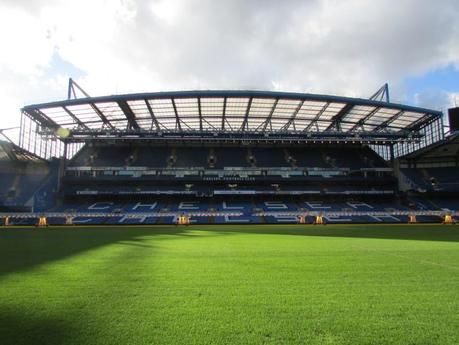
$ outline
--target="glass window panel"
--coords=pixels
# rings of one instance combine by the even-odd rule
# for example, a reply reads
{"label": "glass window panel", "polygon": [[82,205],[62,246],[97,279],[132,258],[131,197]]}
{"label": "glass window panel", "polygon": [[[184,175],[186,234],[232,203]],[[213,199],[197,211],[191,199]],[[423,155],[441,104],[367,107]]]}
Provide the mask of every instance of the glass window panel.
{"label": "glass window panel", "polygon": [[[258,128],[259,130],[261,130],[264,126],[265,121],[264,120],[254,119],[249,119],[247,123],[249,130],[254,130]],[[257,127],[261,127],[259,128]],[[269,124],[268,125],[269,127]]]}
{"label": "glass window panel", "polygon": [[244,116],[246,112],[249,99],[247,98],[228,98],[227,100],[226,113],[227,116],[235,116],[233,115],[240,116]]}
{"label": "glass window panel", "polygon": [[[220,129],[221,127],[221,122],[222,124],[221,118],[211,117],[203,117],[203,128],[211,130]],[[215,128],[212,128],[213,127]]]}
{"label": "glass window panel", "polygon": [[274,104],[275,103],[275,99],[261,99],[253,98],[252,101],[249,112],[249,118],[257,117],[260,118],[267,118],[271,112]]}
{"label": "glass window panel", "polygon": [[387,121],[394,116],[388,117],[387,118],[385,117],[373,116],[365,122],[368,124],[377,125],[381,124],[386,121]]}
{"label": "glass window panel", "polygon": [[212,116],[222,116],[223,114],[224,99],[222,98],[201,98],[201,112],[203,117]]}
{"label": "glass window panel", "polygon": [[302,120],[301,120],[298,119],[293,122],[292,126],[289,127],[291,131],[293,129],[297,131],[301,131],[305,129],[312,121]]}
{"label": "glass window panel", "polygon": [[175,118],[175,114],[171,99],[155,99],[153,100],[149,100],[149,103],[155,115],[158,119],[163,118]]}
{"label": "glass window panel", "polygon": [[59,107],[54,107],[56,108],[48,108],[40,109],[41,113],[42,112],[53,121],[60,125],[66,124],[71,125],[72,125],[76,122],[74,120],[63,108]]}
{"label": "glass window panel", "polygon": [[322,122],[318,122],[318,127],[320,131],[322,131],[326,129],[331,123],[330,121],[326,121]]}
{"label": "glass window panel", "polygon": [[150,113],[144,100],[139,100],[135,101],[129,101],[127,102],[134,114],[137,122],[142,129],[145,129],[156,128],[156,127],[153,123]]}
{"label": "glass window panel", "polygon": [[364,131],[371,131],[375,129],[376,127],[377,126],[365,124],[363,127]]}
{"label": "glass window panel", "polygon": [[301,101],[299,100],[279,100],[275,109],[273,113],[273,118],[281,118],[288,119],[292,117],[298,107],[301,103]]}
{"label": "glass window panel", "polygon": [[126,117],[124,113],[118,105],[117,103],[113,102],[108,102],[106,103],[97,103],[96,105],[97,107],[108,120],[111,121],[119,119],[126,119]]}
{"label": "glass window panel", "polygon": [[68,114],[64,111],[65,112],[58,114],[59,113],[55,113],[51,115],[43,111],[50,119],[58,124],[63,125],[63,124],[72,125],[76,123],[74,119]]}
{"label": "glass window panel", "polygon": [[288,123],[288,119],[274,119],[271,121],[273,129],[279,129],[286,125]]}
{"label": "glass window panel", "polygon": [[296,118],[299,119],[312,119],[316,117],[319,112],[319,110],[315,111],[310,109],[304,110],[302,109],[297,113]]}
{"label": "glass window panel", "polygon": [[354,124],[348,123],[341,123],[340,125],[342,130],[345,131],[347,131],[354,127]]}
{"label": "glass window panel", "polygon": [[91,106],[87,104],[82,104],[84,105],[76,105],[68,106],[67,108],[78,118],[83,122],[96,121],[101,121],[100,117],[98,115]]}
{"label": "glass window panel", "polygon": [[390,123],[390,126],[396,126],[405,127],[411,124],[416,121],[410,120],[402,119],[398,119]]}
{"label": "glass window panel", "polygon": [[91,129],[98,129],[102,127],[103,123],[102,121],[87,121],[89,122],[85,122],[85,125]]}
{"label": "glass window panel", "polygon": [[230,117],[226,117],[226,122],[225,127],[226,129],[228,122],[229,124],[233,130],[239,130],[243,122],[243,118]]}
{"label": "glass window panel", "polygon": [[199,112],[198,99],[196,98],[178,98],[174,100],[176,107],[178,116],[182,118],[183,117],[199,117]]}

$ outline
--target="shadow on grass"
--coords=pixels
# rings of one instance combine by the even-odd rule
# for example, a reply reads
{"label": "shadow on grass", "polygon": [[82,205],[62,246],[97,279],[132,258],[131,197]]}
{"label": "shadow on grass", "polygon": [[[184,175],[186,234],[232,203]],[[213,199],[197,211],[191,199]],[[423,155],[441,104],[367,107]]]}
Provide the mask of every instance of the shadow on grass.
{"label": "shadow on grass", "polygon": [[234,225],[224,225],[217,228],[213,226],[203,227],[193,226],[190,228],[201,229],[206,229],[217,232],[232,233],[261,234],[308,236],[331,237],[381,239],[406,240],[423,241],[436,241],[459,242],[459,226],[449,225],[408,224],[402,225],[395,224],[375,225],[335,225],[258,225],[254,226]]}
{"label": "shadow on grass", "polygon": [[173,227],[169,226],[159,227],[95,227],[52,227],[44,229],[32,228],[19,228],[0,229],[0,276],[29,269],[34,266],[57,260],[110,244],[117,243],[135,246],[148,246],[142,242],[141,237],[148,236],[168,235],[177,236],[188,229],[181,227]]}
{"label": "shadow on grass", "polygon": [[11,310],[0,305],[0,343],[6,345],[58,345],[71,342],[69,338],[70,334],[74,334],[72,326],[67,323],[66,320],[49,317],[43,317],[33,316],[29,313],[20,313]]}
{"label": "shadow on grass", "polygon": [[[29,269],[35,266],[54,261],[113,243],[124,245],[148,248],[149,244],[145,243],[145,239],[165,235],[175,238],[197,239],[209,236],[225,236],[239,233],[248,234],[259,234],[355,238],[428,241],[459,242],[459,226],[428,225],[320,225],[316,226],[308,225],[194,225],[186,227],[160,226],[154,226],[136,227],[132,226],[88,227],[57,227],[44,229],[30,228],[22,228],[0,229],[0,276]],[[192,232],[199,229],[200,233]]]}

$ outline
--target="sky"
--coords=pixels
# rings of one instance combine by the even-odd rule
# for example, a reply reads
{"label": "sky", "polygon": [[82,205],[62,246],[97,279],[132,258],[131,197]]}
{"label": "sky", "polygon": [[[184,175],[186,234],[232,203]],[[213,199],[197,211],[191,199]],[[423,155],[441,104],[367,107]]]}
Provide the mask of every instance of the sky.
{"label": "sky", "polygon": [[0,0],[0,102],[0,129],[19,126],[20,108],[27,104],[66,99],[68,78],[72,78],[92,96],[138,92],[210,89],[250,89],[305,92],[367,98],[385,83],[389,83],[392,101],[445,111],[459,102],[459,0],[449,0],[214,0]]}

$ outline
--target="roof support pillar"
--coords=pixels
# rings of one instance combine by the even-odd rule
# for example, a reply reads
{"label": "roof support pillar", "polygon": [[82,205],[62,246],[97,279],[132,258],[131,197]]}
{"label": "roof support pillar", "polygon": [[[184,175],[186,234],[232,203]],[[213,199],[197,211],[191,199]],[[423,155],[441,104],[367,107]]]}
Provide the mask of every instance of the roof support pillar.
{"label": "roof support pillar", "polygon": [[176,120],[176,129],[177,127],[179,131],[183,131],[182,130],[181,124],[177,109],[176,105],[175,100],[174,98],[171,98],[172,103]]}
{"label": "roof support pillar", "polygon": [[152,119],[153,124],[154,124],[158,132],[159,130],[160,132],[160,126],[158,121],[154,113],[152,108],[147,99],[144,100],[144,101],[146,105]]}
{"label": "roof support pillar", "polygon": [[223,109],[222,114],[222,118],[221,129],[223,133],[225,130],[226,114],[227,101],[227,97],[224,97]]}
{"label": "roof support pillar", "polygon": [[120,100],[118,101],[117,102],[118,106],[120,107],[126,117],[128,121],[129,127],[131,129],[140,129],[139,125],[138,125],[136,120],[135,115],[127,102],[128,101]]}
{"label": "roof support pillar", "polygon": [[240,129],[241,131],[245,131],[248,126],[248,118],[250,111],[251,106],[253,99],[253,97],[250,97],[248,103],[246,110],[244,119]]}

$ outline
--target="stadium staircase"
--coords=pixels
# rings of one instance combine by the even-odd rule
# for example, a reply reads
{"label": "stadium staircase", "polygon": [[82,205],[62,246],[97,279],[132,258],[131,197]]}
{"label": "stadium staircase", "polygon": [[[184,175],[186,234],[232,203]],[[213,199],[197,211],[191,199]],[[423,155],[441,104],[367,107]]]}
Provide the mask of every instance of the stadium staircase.
{"label": "stadium staircase", "polygon": [[50,166],[50,172],[38,188],[33,195],[33,209],[37,212],[48,210],[56,206],[56,198],[59,188],[59,177],[61,166],[61,161],[58,159],[52,159]]}
{"label": "stadium staircase", "polygon": [[422,198],[414,195],[408,197],[408,201],[416,205],[417,208],[421,210],[439,210],[442,208],[438,205],[433,201],[426,198]]}
{"label": "stadium staircase", "polygon": [[297,162],[289,152],[287,149],[284,149],[283,151],[285,160],[291,167],[296,168],[297,168]]}
{"label": "stadium staircase", "polygon": [[137,160],[139,148],[135,148],[133,152],[125,159],[125,165],[127,166],[131,166],[135,165],[135,164]]}
{"label": "stadium staircase", "polygon": [[212,148],[211,148],[208,155],[207,160],[208,168],[215,168],[216,158],[215,154],[215,150]]}
{"label": "stadium staircase", "polygon": [[167,167],[170,168],[174,167],[175,163],[177,159],[176,149],[174,148],[172,148],[170,154],[167,159]]}
{"label": "stadium staircase", "polygon": [[15,196],[19,196],[21,193],[20,183],[21,181],[22,176],[21,174],[17,174],[14,178],[13,182],[10,188],[11,189],[15,191]]}
{"label": "stadium staircase", "polygon": [[[421,174],[423,179],[427,184],[431,184],[432,178],[429,173],[427,169],[420,169]],[[434,187],[433,184],[432,187]]]}
{"label": "stadium staircase", "polygon": [[246,158],[247,162],[248,163],[250,167],[255,168],[256,166],[256,162],[257,162],[256,158],[253,154],[251,149],[247,149],[247,154]]}
{"label": "stadium staircase", "polygon": [[337,166],[334,160],[334,159],[329,156],[322,150],[321,151],[321,157],[324,164],[328,167],[337,168]]}

